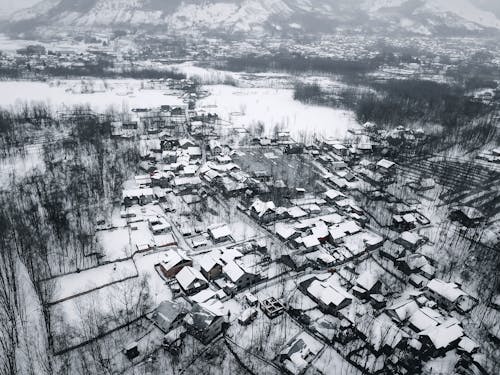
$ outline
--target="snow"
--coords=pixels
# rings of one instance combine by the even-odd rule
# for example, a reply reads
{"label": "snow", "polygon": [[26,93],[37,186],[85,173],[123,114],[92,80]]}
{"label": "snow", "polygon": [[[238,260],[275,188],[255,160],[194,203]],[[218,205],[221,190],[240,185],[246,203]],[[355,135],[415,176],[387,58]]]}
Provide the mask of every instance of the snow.
{"label": "snow", "polygon": [[49,300],[50,303],[54,303],[71,298],[77,295],[84,294],[109,284],[114,283],[133,277],[137,276],[137,271],[133,259],[125,261],[107,264],[80,272],[57,277],[44,282],[46,284],[55,284],[48,287],[54,287],[54,291]]}
{"label": "snow", "polygon": [[276,125],[290,131],[292,138],[304,133],[342,137],[346,136],[348,129],[359,127],[352,112],[330,108],[303,104],[293,99],[293,90],[289,89],[254,88],[240,88],[224,85],[215,85],[205,87],[212,95],[199,101],[199,106],[209,106],[223,119],[238,127],[247,127],[262,122],[265,127],[266,134],[271,134]]}
{"label": "snow", "polygon": [[[82,81],[78,80],[66,80],[62,81],[60,86],[53,85],[43,82],[21,81],[0,81],[0,102],[3,107],[15,106],[20,103],[33,101],[48,103],[56,109],[65,106],[83,105],[88,104],[96,111],[103,111],[112,106],[120,108],[132,108],[136,107],[147,108],[158,107],[165,104],[176,105],[184,105],[182,100],[172,95],[164,95],[164,91],[160,90],[140,90],[141,80],[125,79],[123,80],[94,80],[96,86],[107,84],[116,89],[111,91],[97,92],[88,94],[74,93],[66,92],[66,89],[77,85]],[[133,90],[138,90],[133,97],[126,97],[119,95],[124,86]]]}

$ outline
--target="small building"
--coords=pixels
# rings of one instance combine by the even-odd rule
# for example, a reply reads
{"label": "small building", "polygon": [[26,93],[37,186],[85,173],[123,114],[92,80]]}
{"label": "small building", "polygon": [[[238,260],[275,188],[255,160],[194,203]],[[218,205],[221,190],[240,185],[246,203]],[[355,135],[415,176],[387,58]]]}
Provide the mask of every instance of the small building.
{"label": "small building", "polygon": [[339,285],[334,285],[329,282],[321,281],[313,277],[301,283],[300,288],[319,305],[319,308],[326,313],[334,314],[339,310],[349,305],[352,301],[354,297]]}
{"label": "small building", "polygon": [[236,285],[238,289],[242,289],[251,285],[257,282],[260,278],[259,274],[251,271],[246,267],[238,265],[235,261],[231,261],[223,266],[222,271],[228,279],[228,280]]}
{"label": "small building", "polygon": [[396,168],[397,165],[393,162],[386,159],[381,159],[376,165],[378,171],[385,174],[391,174],[395,172]]}
{"label": "small building", "polygon": [[196,338],[206,345],[212,341],[216,337],[221,334],[224,328],[224,319],[218,310],[208,308],[197,303],[192,306],[192,310],[184,318],[184,323],[188,332]]}
{"label": "small building", "polygon": [[468,294],[461,290],[457,284],[450,282],[446,282],[439,279],[432,279],[427,285],[425,291],[428,297],[435,300],[442,306],[449,309],[455,308],[461,312],[468,312],[475,306],[475,302]]}
{"label": "small building", "polygon": [[253,320],[255,320],[258,314],[258,310],[254,307],[250,307],[246,309],[242,312],[242,313],[238,319],[239,324],[244,325],[246,325],[250,324]]}
{"label": "small building", "polygon": [[204,289],[208,287],[208,282],[203,276],[200,271],[190,266],[182,268],[175,277],[177,281],[182,289],[186,294],[191,295],[195,294]]}
{"label": "small building", "polygon": [[261,310],[265,313],[267,317],[271,319],[275,318],[280,315],[285,311],[285,307],[282,302],[273,297],[270,297],[260,302],[262,303],[260,303]]}
{"label": "small building", "polygon": [[175,329],[183,324],[183,320],[188,311],[188,310],[186,305],[176,301],[163,301],[157,308],[153,314],[153,320],[156,326],[162,330],[165,334]]}
{"label": "small building", "polygon": [[231,231],[228,225],[226,224],[216,224],[207,228],[208,233],[210,237],[214,243],[222,243],[228,241],[232,241],[232,236]]}
{"label": "small building", "polygon": [[446,321],[436,326],[433,326],[419,333],[421,343],[423,344],[422,351],[426,354],[435,357],[445,354],[449,350],[457,346],[464,334],[463,330],[458,321],[453,318],[451,318]]}
{"label": "small building", "polygon": [[309,365],[316,357],[323,347],[323,345],[306,332],[302,332],[288,342],[283,350],[277,355],[277,360],[286,372],[293,375],[299,375],[304,373]]}
{"label": "small building", "polygon": [[250,208],[250,215],[256,220],[262,223],[266,223],[270,222],[274,220],[276,216],[276,206],[272,201],[264,202],[258,199],[253,202]]}
{"label": "small building", "polygon": [[177,275],[182,268],[192,266],[193,262],[191,258],[187,256],[186,252],[180,249],[170,249],[165,254],[165,258],[160,262],[159,267],[164,276],[168,278],[171,278]]}
{"label": "small building", "polygon": [[208,280],[213,280],[219,277],[222,273],[222,264],[218,256],[212,252],[202,256],[198,261],[200,266],[200,270],[204,277]]}

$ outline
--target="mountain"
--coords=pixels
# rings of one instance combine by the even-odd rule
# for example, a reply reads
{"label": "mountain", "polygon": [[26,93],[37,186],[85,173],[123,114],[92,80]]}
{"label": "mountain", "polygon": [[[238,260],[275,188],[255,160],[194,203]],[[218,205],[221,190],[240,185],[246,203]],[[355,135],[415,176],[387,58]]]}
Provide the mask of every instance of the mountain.
{"label": "mountain", "polygon": [[326,0],[44,0],[34,6],[14,13],[7,24],[8,29],[15,31],[31,31],[35,28],[60,27],[69,30],[76,28],[83,29],[110,28],[157,28],[164,31],[187,32],[210,31],[229,33],[241,32],[256,36],[266,32],[332,32],[339,28],[378,33],[405,33],[425,35],[462,35],[483,33],[500,32],[500,10],[493,0]]}

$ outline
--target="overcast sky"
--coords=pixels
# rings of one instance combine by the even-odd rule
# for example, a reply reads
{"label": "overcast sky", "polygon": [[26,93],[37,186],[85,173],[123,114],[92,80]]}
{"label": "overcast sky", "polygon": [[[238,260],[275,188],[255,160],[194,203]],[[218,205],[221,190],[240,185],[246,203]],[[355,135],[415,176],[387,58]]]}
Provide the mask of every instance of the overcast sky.
{"label": "overcast sky", "polygon": [[30,6],[36,3],[41,0],[0,0],[0,13],[8,14],[16,11]]}

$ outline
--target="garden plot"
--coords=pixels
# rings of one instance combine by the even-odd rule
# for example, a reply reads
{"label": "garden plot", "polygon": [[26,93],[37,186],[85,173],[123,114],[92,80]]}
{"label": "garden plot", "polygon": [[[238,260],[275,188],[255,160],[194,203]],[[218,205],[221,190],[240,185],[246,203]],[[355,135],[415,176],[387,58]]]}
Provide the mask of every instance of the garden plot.
{"label": "garden plot", "polygon": [[259,309],[256,320],[245,326],[235,322],[230,327],[227,334],[230,338],[238,343],[245,350],[260,356],[264,357],[268,360],[273,360],[286,343],[302,331],[301,327],[290,317],[285,313],[271,320]]}
{"label": "garden plot", "polygon": [[114,261],[131,257],[132,252],[130,244],[130,239],[129,228],[125,227],[107,230],[103,230],[96,233],[97,239],[99,243],[103,249],[104,260],[109,261]]}
{"label": "garden plot", "polygon": [[111,263],[83,271],[57,277],[44,282],[49,290],[53,290],[52,294],[46,302],[53,304],[59,302],[87,293],[102,287],[128,279],[136,277],[138,274],[133,260],[128,260],[119,262]]}
{"label": "garden plot", "polygon": [[154,307],[150,298],[148,284],[145,278],[132,278],[58,303],[51,306],[51,334],[54,339],[54,348],[56,352],[66,350],[94,339],[110,331],[127,324],[142,316]]}

